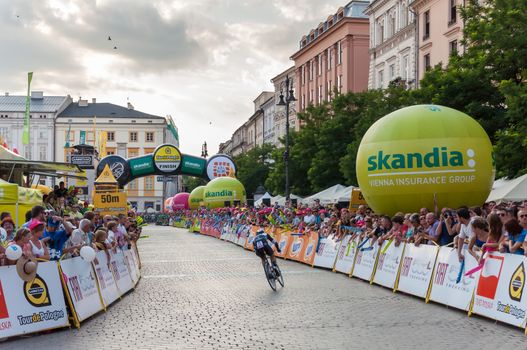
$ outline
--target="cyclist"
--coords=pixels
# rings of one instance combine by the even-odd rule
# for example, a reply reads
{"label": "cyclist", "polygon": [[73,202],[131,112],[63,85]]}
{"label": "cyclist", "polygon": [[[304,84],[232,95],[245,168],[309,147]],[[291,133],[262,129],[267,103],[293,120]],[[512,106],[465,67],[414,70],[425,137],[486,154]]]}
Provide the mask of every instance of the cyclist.
{"label": "cyclist", "polygon": [[[261,226],[256,233],[253,243],[256,255],[260,257],[263,265],[265,266],[265,254],[269,255],[271,260],[274,267],[277,267],[276,258],[272,246],[268,243],[274,244],[278,252],[282,252],[281,251],[278,244],[269,234],[265,233],[263,228]],[[280,270],[275,269],[278,276]]]}

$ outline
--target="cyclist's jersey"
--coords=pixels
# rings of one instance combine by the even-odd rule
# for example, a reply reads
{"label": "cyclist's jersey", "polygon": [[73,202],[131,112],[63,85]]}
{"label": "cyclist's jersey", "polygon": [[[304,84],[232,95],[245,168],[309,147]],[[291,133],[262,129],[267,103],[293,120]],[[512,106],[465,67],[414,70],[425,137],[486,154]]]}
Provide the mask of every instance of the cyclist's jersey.
{"label": "cyclist's jersey", "polygon": [[263,249],[265,245],[266,246],[269,246],[269,242],[273,243],[271,244],[276,244],[276,242],[273,238],[273,237],[268,234],[264,232],[261,233],[257,234],[256,235],[254,239],[253,244],[253,245],[255,249]]}

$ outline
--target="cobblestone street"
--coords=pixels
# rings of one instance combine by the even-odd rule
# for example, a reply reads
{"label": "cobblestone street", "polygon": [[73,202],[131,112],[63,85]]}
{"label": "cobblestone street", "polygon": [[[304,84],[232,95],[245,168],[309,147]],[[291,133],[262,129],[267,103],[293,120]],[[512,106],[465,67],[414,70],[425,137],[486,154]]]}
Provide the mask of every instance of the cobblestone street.
{"label": "cobblestone street", "polygon": [[165,227],[148,226],[143,232],[150,237],[140,240],[138,244],[143,266],[141,280],[135,290],[104,312],[83,323],[80,330],[67,329],[42,335],[0,342],[0,349],[275,349],[343,349],[376,348],[401,349],[405,348],[428,349],[523,349],[527,340],[523,331],[478,317],[469,317],[464,313],[399,293],[339,274],[289,261],[279,261],[285,277],[285,288],[273,292],[267,285],[259,259],[252,253],[232,244],[209,237],[189,233],[185,230]]}

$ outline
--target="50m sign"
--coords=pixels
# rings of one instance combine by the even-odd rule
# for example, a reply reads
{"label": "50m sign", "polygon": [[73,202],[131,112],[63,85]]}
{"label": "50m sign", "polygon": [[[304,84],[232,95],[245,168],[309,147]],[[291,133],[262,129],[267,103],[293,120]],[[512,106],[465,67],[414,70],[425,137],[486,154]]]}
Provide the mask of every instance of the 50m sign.
{"label": "50m sign", "polygon": [[94,205],[95,211],[100,213],[100,215],[111,215],[126,214],[127,210],[127,197],[126,193],[120,192],[104,192],[102,193],[94,193],[93,198]]}

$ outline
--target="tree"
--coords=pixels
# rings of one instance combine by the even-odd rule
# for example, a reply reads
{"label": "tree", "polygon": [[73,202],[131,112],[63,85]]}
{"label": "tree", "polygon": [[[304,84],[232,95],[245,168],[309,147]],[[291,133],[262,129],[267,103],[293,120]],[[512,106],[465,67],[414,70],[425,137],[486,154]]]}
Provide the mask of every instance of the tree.
{"label": "tree", "polygon": [[237,178],[244,184],[248,199],[252,198],[257,187],[264,184],[270,171],[274,167],[272,155],[275,148],[272,144],[264,144],[261,146],[257,146],[245,153],[234,158],[234,161],[237,167]]}
{"label": "tree", "polygon": [[204,178],[189,176],[183,176],[183,184],[185,188],[186,191],[190,193],[194,189],[199,186],[203,186],[207,184],[207,182]]}

